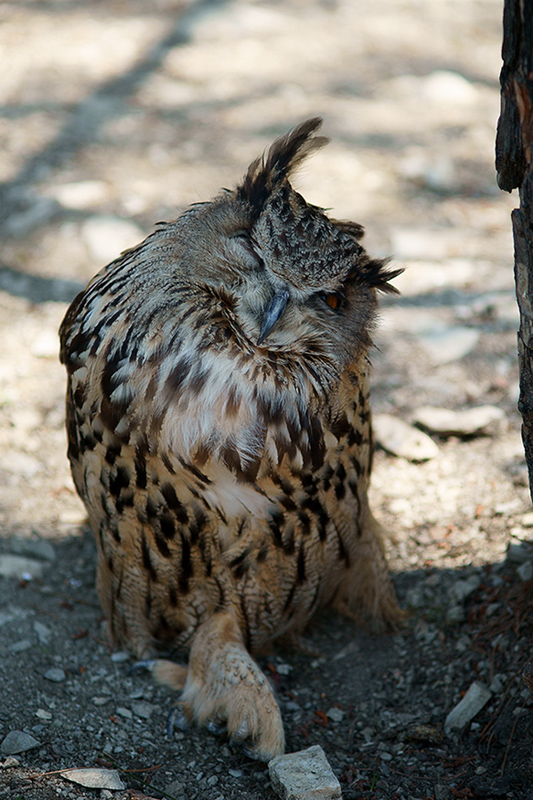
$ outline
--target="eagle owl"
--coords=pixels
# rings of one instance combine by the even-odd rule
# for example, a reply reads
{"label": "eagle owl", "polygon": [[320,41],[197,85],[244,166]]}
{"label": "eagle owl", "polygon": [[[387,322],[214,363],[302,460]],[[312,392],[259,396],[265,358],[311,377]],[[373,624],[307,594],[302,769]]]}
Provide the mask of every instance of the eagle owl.
{"label": "eagle owl", "polygon": [[307,155],[328,141],[316,133],[322,120],[310,119],[274,142],[266,154],[251,164],[241,184],[208,202],[194,205],[174,222],[161,224],[145,240],[103,269],[73,301],[61,326],[61,357],[68,373],[67,408],[68,454],[76,487],[88,511],[98,550],[97,587],[113,644],[127,646],[141,659],[161,649],[189,652],[187,668],[168,660],[155,661],[156,676],[182,691],[179,704],[184,717],[201,725],[225,725],[232,738],[241,742],[264,761],[284,750],[283,724],[273,690],[252,656],[275,639],[300,632],[318,609],[330,604],[352,615],[392,623],[400,617],[387,569],[379,527],[368,508],[367,490],[373,453],[367,376],[377,290],[394,291],[388,282],[398,274],[367,255],[359,242],[363,231],[358,224],[330,219],[323,210],[306,202],[289,181],[292,172]]}

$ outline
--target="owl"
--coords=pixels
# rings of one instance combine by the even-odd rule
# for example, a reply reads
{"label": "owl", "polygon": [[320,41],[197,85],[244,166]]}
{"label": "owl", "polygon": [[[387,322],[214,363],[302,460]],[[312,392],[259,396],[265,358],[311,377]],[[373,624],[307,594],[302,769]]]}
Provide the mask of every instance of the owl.
{"label": "owl", "polygon": [[[175,221],[161,224],[141,243],[104,268],[73,301],[60,327],[61,358],[68,372],[67,405],[68,456],[75,485],[88,513],[98,553],[97,588],[113,645],[128,647],[137,658],[149,660],[157,678],[182,692],[173,717],[213,728],[222,726],[256,758],[266,760],[284,751],[283,723],[273,689],[253,657],[281,637],[298,636],[318,609],[331,605],[353,617],[393,625],[401,618],[387,568],[381,531],[366,500],[373,452],[367,371],[379,291],[394,291],[389,282],[399,273],[369,257],[359,242],[364,230],[357,223],[333,220],[320,208],[310,204],[291,186],[290,177],[305,157],[328,141],[317,133],[321,119],[309,119],[273,143],[266,154],[252,163],[241,184],[208,202],[193,205]],[[164,652],[189,663],[156,656]]]}

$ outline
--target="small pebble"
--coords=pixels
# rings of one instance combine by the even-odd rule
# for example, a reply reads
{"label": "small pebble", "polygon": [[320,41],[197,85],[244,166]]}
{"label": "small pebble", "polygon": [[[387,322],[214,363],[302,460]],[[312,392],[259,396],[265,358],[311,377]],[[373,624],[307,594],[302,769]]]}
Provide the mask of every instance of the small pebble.
{"label": "small pebble", "polygon": [[322,749],[318,744],[303,751],[277,756],[270,761],[268,767],[273,789],[284,800],[307,800],[311,798],[315,800],[333,800],[341,797],[341,789],[339,781],[333,772]]}
{"label": "small pebble", "polygon": [[120,716],[126,719],[132,719],[133,717],[132,711],[128,709],[123,707],[119,707],[116,709],[116,713]]}
{"label": "small pebble", "polygon": [[475,680],[471,685],[467,692],[461,700],[449,713],[446,718],[445,725],[445,732],[449,733],[454,730],[459,731],[463,729],[473,719],[492,697],[492,693],[486,685]]}
{"label": "small pebble", "polygon": [[17,767],[20,765],[20,760],[15,757],[10,755],[6,757],[4,761],[0,763],[0,768],[4,768]]}
{"label": "small pebble", "polygon": [[529,561],[519,565],[516,570],[522,582],[530,581],[533,577],[533,561]]}
{"label": "small pebble", "polygon": [[344,712],[340,709],[336,707],[331,707],[327,712],[327,717],[335,722],[341,722],[344,717]]}
{"label": "small pebble", "polygon": [[51,668],[44,673],[44,677],[48,680],[52,682],[59,683],[63,682],[66,678],[66,675],[63,669],[59,668]]}
{"label": "small pebble", "polygon": [[112,699],[111,696],[97,696],[99,697],[94,697],[93,696],[92,701],[95,706],[102,706],[108,703]]}
{"label": "small pebble", "polygon": [[439,448],[431,438],[421,431],[398,418],[388,414],[377,414],[374,418],[374,429],[376,440],[383,449],[392,454],[414,462],[422,462],[434,458],[439,452]]}
{"label": "small pebble", "polygon": [[123,651],[116,651],[111,656],[111,661],[115,663],[123,663],[129,660],[130,657],[128,652]]}
{"label": "small pebble", "polygon": [[5,755],[13,755],[27,751],[40,745],[39,741],[29,734],[17,730],[13,730],[8,733],[0,746],[0,751]]}
{"label": "small pebble", "polygon": [[127,787],[120,778],[117,770],[94,768],[76,769],[66,770],[60,773],[63,778],[82,786],[90,788],[118,790],[123,790]]}

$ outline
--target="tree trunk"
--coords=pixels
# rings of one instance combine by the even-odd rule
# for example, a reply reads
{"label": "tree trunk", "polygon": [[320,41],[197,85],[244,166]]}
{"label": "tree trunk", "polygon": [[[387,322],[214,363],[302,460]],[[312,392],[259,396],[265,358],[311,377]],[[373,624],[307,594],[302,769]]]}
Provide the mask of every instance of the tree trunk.
{"label": "tree trunk", "polygon": [[503,64],[500,76],[501,92],[501,109],[496,140],[496,164],[499,188],[511,192],[515,187],[519,189],[520,207],[512,212],[515,258],[514,266],[517,298],[520,312],[520,328],[518,334],[518,351],[520,378],[520,393],[518,407],[522,417],[522,435],[528,469],[530,493],[533,499],[533,163],[532,159],[533,139],[533,0],[504,0],[504,25],[502,54]]}

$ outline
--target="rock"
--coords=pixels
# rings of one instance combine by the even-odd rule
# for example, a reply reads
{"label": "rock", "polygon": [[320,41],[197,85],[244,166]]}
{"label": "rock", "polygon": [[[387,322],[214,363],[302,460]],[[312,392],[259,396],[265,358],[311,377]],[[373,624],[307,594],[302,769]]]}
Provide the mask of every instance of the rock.
{"label": "rock", "polygon": [[533,578],[533,561],[528,561],[518,566],[516,571],[520,578],[522,582],[527,582]]}
{"label": "rock", "polygon": [[458,106],[470,106],[477,99],[477,92],[474,86],[465,78],[457,72],[445,70],[437,70],[424,77],[419,78],[421,96],[426,100],[434,103],[440,106],[444,104]]}
{"label": "rock", "polygon": [[505,418],[503,410],[495,406],[485,405],[459,411],[443,408],[426,406],[419,409],[415,412],[414,419],[415,423],[426,430],[437,434],[441,437],[487,435],[498,433],[502,428]]}
{"label": "rock", "polygon": [[521,525],[526,528],[528,528],[533,527],[533,512],[527,512],[529,513],[523,515],[520,520]]}
{"label": "rock", "polygon": [[532,543],[524,541],[517,543],[509,543],[506,554],[506,558],[510,563],[521,564],[530,561],[533,557],[533,548]]}
{"label": "rock", "polygon": [[116,712],[118,715],[125,719],[132,719],[133,717],[132,711],[128,709],[123,707],[117,707]]}
{"label": "rock", "polygon": [[435,364],[446,364],[460,359],[472,351],[478,342],[480,334],[477,330],[458,325],[450,326],[438,322],[417,332],[417,338]]}
{"label": "rock", "polygon": [[373,420],[373,424],[376,441],[388,452],[394,455],[403,457],[410,461],[417,462],[426,461],[436,456],[440,450],[429,436],[398,418],[388,414],[377,414]]}
{"label": "rock", "polygon": [[127,787],[120,779],[118,771],[114,770],[97,768],[89,768],[85,769],[73,769],[65,770],[60,773],[62,777],[70,781],[88,788],[119,790],[123,790]]}
{"label": "rock", "polygon": [[38,741],[31,735],[17,730],[13,730],[8,733],[0,746],[0,751],[5,755],[13,755],[27,751],[36,747],[40,746],[40,742]]}
{"label": "rock", "polygon": [[486,685],[475,680],[471,685],[467,692],[460,702],[450,711],[446,718],[445,725],[445,730],[447,734],[453,731],[460,731],[473,719],[492,697],[492,693]]}
{"label": "rock", "polygon": [[15,554],[32,555],[44,560],[53,562],[57,556],[53,547],[48,541],[40,539],[39,540],[25,539],[15,537],[10,542],[10,548]]}
{"label": "rock", "polygon": [[23,652],[31,648],[33,643],[28,639],[24,639],[16,642],[10,645],[9,649],[11,652],[18,653]]}
{"label": "rock", "polygon": [[137,701],[131,701],[131,708],[134,714],[138,717],[145,719],[150,719],[155,707],[151,704],[147,702]]}
{"label": "rock", "polygon": [[117,663],[123,663],[129,660],[130,656],[126,651],[117,651],[112,653],[110,657],[112,662]]}
{"label": "rock", "polygon": [[336,707],[331,707],[327,712],[327,717],[334,722],[341,722],[344,717],[344,712],[340,709]]}
{"label": "rock", "polygon": [[83,181],[67,183],[61,185],[53,186],[47,189],[47,194],[52,197],[64,207],[77,210],[81,210],[93,206],[97,205],[106,199],[109,193],[107,185],[105,182],[97,180],[83,180]]}
{"label": "rock", "polygon": [[39,622],[35,622],[33,626],[35,633],[36,633],[40,643],[45,645],[49,643],[51,632],[49,628]]}
{"label": "rock", "polygon": [[31,354],[38,358],[52,358],[57,359],[59,356],[59,338],[57,332],[54,330],[41,330],[38,335],[34,340],[31,346]]}
{"label": "rock", "polygon": [[269,763],[269,773],[273,788],[283,800],[331,800],[342,797],[340,784],[330,767],[323,750],[318,744],[305,750],[275,757]]}
{"label": "rock", "polygon": [[0,768],[5,768],[16,767],[20,766],[20,760],[16,758],[13,756],[9,756],[1,763],[0,764]]}
{"label": "rock", "polygon": [[59,668],[51,668],[44,673],[44,678],[52,682],[59,683],[63,682],[66,678],[66,674],[63,669]]}
{"label": "rock", "polygon": [[456,581],[452,587],[450,593],[457,602],[463,602],[481,585],[481,579],[479,575],[473,575],[467,579]]}
{"label": "rock", "polygon": [[144,233],[140,227],[130,221],[115,217],[98,215],[88,220],[82,226],[81,231],[82,237],[92,257],[98,262],[108,262],[118,257],[120,253],[140,242],[144,237]]}

